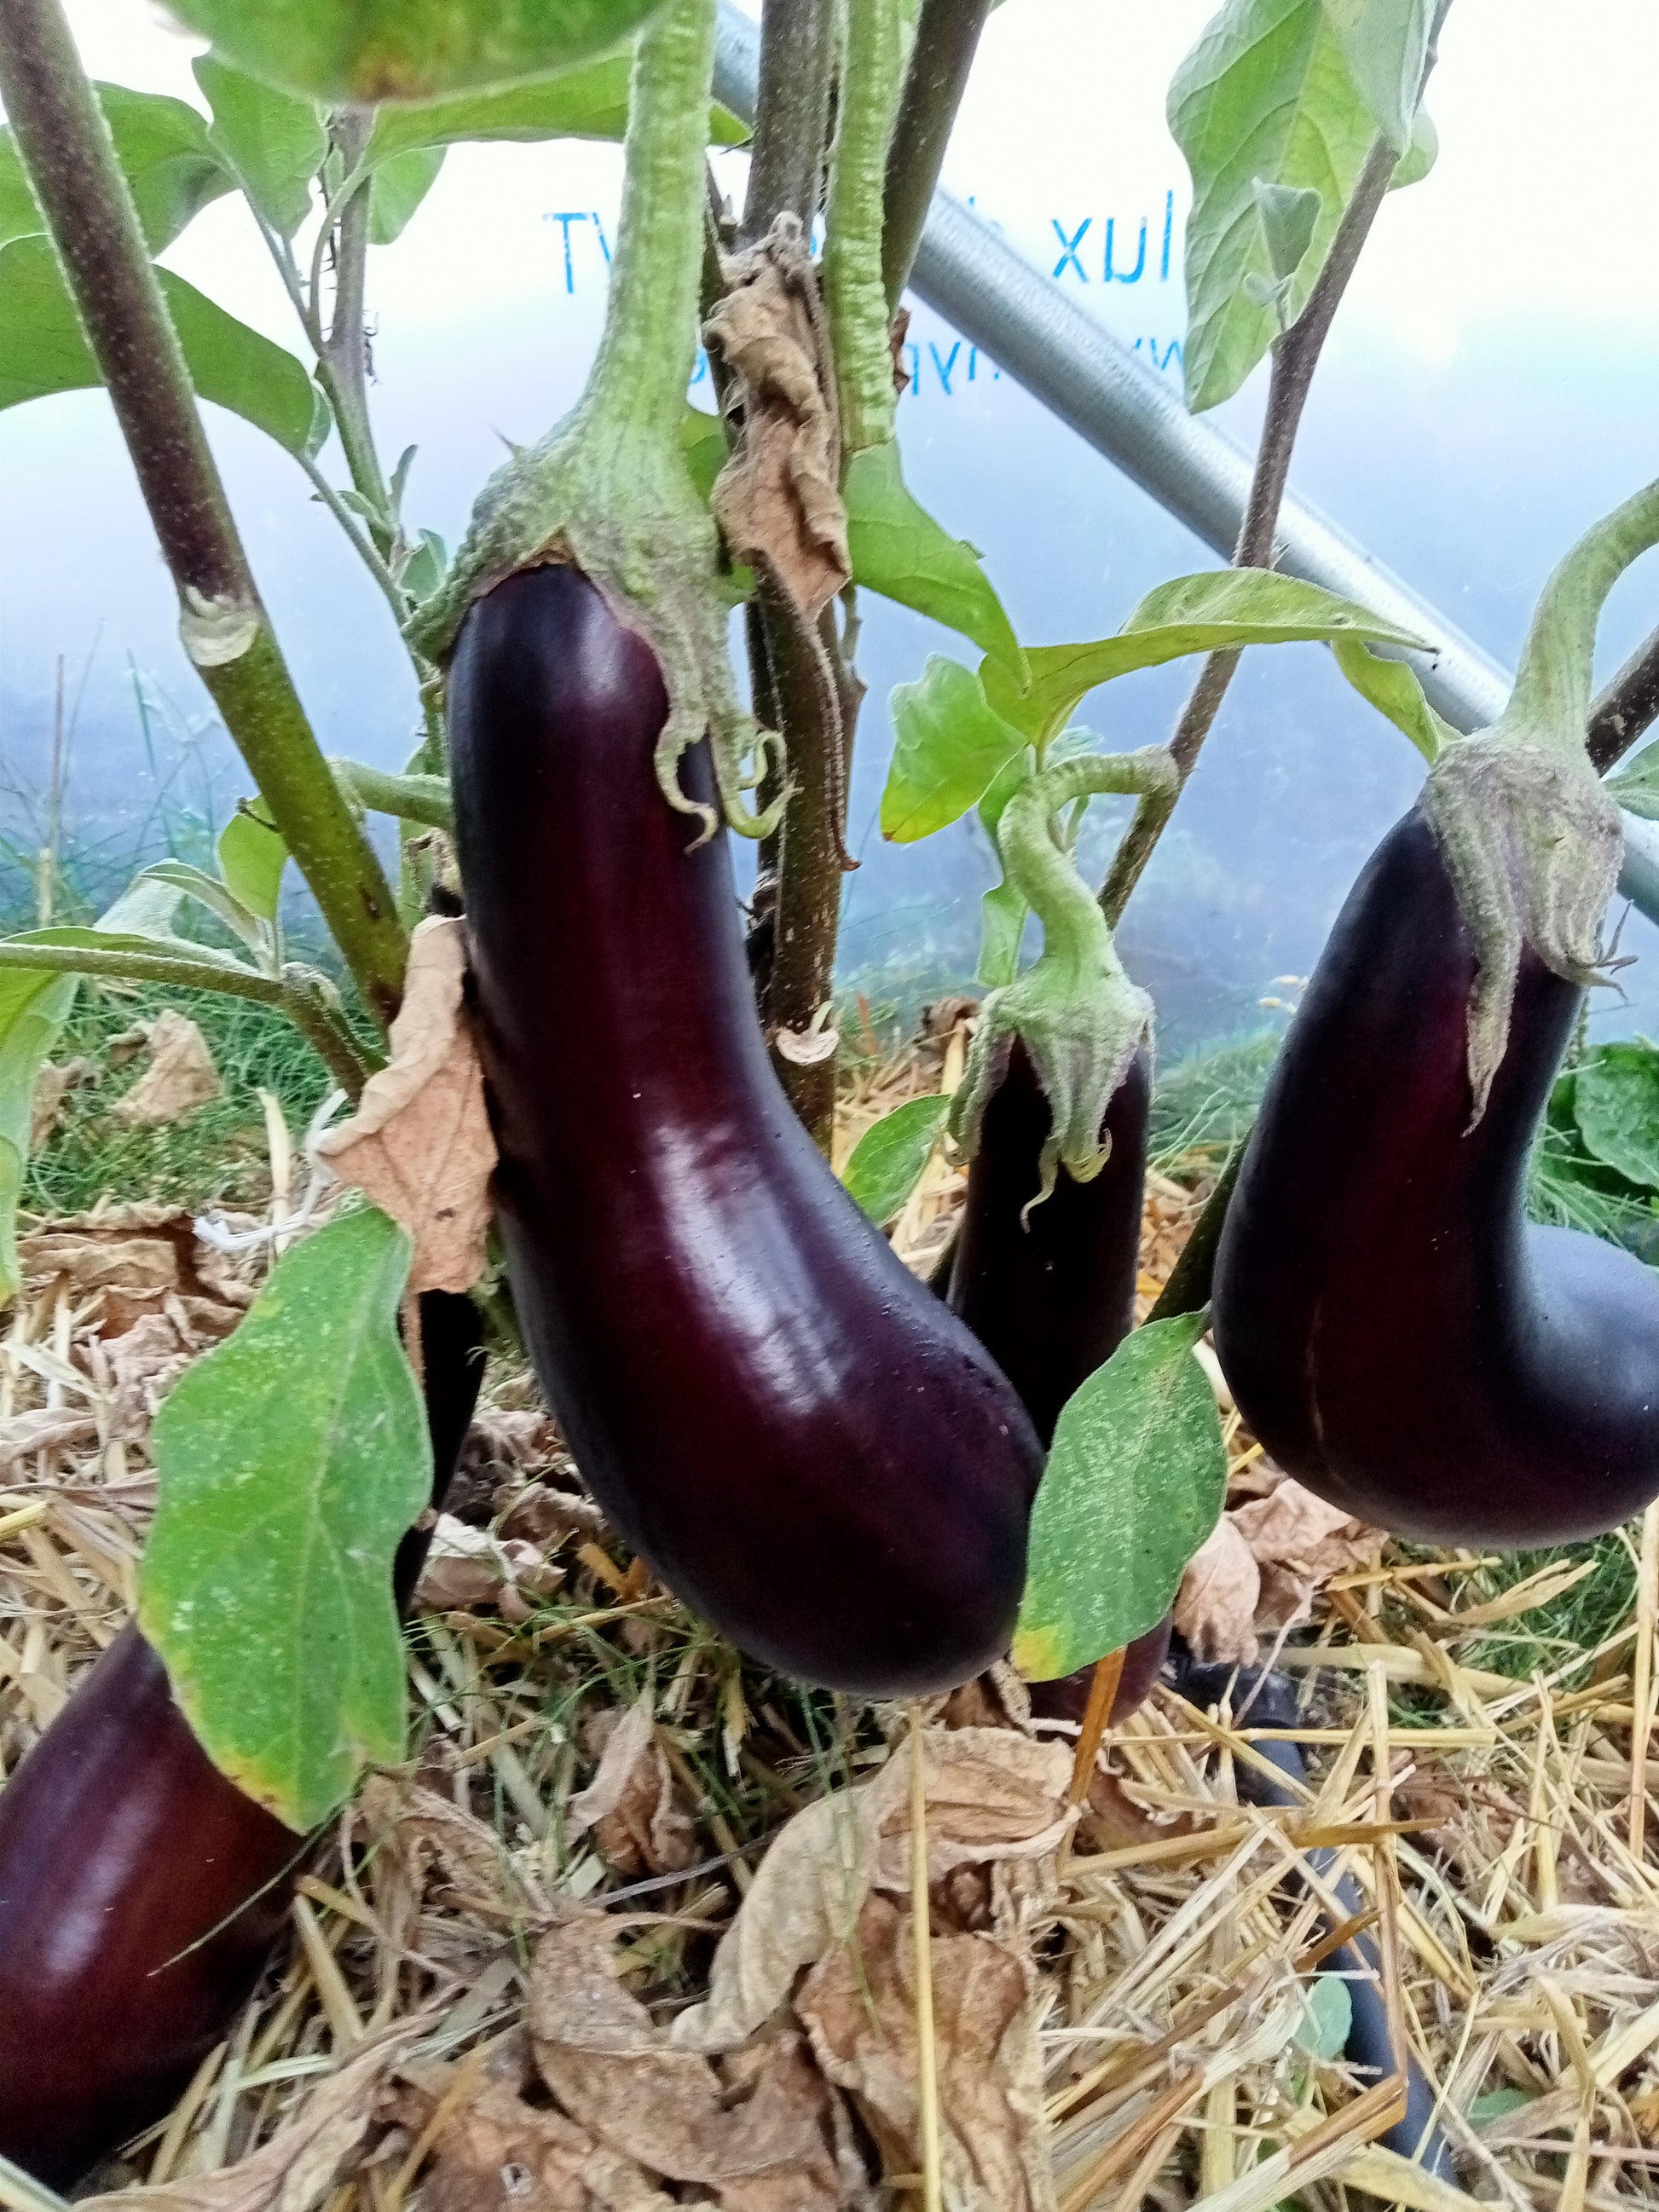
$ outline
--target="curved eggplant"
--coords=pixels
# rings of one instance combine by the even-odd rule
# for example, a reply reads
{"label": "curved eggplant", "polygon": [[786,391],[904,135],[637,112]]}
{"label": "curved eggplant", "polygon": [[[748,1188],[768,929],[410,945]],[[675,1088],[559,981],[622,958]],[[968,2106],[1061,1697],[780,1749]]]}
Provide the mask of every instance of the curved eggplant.
{"label": "curved eggplant", "polygon": [[[538,1373],[585,1479],[617,1527],[682,1599],[763,1661],[826,1686],[880,1696],[935,1690],[966,1679],[1007,1648],[1022,1587],[1027,1524],[1042,1455],[1017,1395],[972,1336],[903,1267],[845,1192],[794,1117],[769,1065],[755,1010],[724,831],[696,843],[696,823],[665,804],[653,766],[668,705],[656,658],[579,570],[556,565],[518,573],[475,603],[462,629],[447,684],[457,822],[486,1077],[501,1158],[495,1193],[516,1304]],[[713,802],[713,775],[702,743],[683,762],[688,798]]]}
{"label": "curved eggplant", "polygon": [[1524,950],[1507,1040],[1482,1117],[1474,1124],[1467,1042],[1476,957],[1434,830],[1416,809],[1383,839],[1349,896],[1316,969],[1272,1076],[1219,1242],[1214,1285],[1214,1338],[1224,1376],[1246,1421],[1279,1463],[1333,1504],[1392,1531],[1444,1543],[1534,1547],[1581,1540],[1618,1525],[1659,1492],[1659,1280],[1632,1255],[1582,1232],[1528,1225],[1524,1201],[1530,1148],[1583,995]]}
{"label": "curved eggplant", "polygon": [[[1144,1195],[1151,1087],[1150,1054],[1138,1052],[1109,1104],[1102,1130],[1111,1138],[1107,1162],[1097,1176],[1081,1183],[1062,1169],[1048,1197],[1038,1205],[1040,1155],[1051,1127],[1049,1104],[1023,1042],[1014,1040],[1005,1075],[984,1109],[949,1277],[947,1297],[1017,1388],[1046,1449],[1066,1400],[1121,1343],[1133,1328]],[[1120,1722],[1143,1703],[1160,1673],[1170,1639],[1168,1617],[1128,1646],[1110,1721]],[[1064,1679],[1030,1685],[1031,1709],[1037,1717],[1082,1723],[1095,1671],[1092,1666]]]}
{"label": "curved eggplant", "polygon": [[[294,1882],[312,1846],[244,1794],[211,1763],[173,1699],[162,1661],[131,1623],[119,1632],[55,1722],[0,1792],[0,2154],[54,2188],[72,2186],[100,2157],[166,2112],[249,1996],[288,1917]],[[434,1494],[447,1486],[472,1413],[482,1372],[477,1312],[469,1299],[432,1291],[421,1298],[424,1388],[434,1458]],[[408,1602],[427,1540],[412,1533],[397,1559],[399,1604]]]}

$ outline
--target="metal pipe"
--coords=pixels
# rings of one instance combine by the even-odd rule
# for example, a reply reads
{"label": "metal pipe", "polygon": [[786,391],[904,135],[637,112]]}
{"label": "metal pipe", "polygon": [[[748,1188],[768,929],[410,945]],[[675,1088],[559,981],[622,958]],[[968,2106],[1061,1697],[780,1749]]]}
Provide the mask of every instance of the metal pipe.
{"label": "metal pipe", "polygon": [[[973,210],[943,189],[935,194],[915,265],[911,289],[1038,400],[1223,557],[1231,557],[1252,473],[1249,458],[1222,432],[1188,412],[1165,378],[1150,368]],[[1512,676],[1425,599],[1309,502],[1291,492],[1284,501],[1276,541],[1276,564],[1289,574],[1345,596],[1431,641],[1433,654],[1412,656],[1430,701],[1450,723],[1467,732],[1492,724],[1507,702]],[[716,97],[746,120],[754,114],[758,68],[759,30],[731,0],[721,0],[714,71]],[[1620,888],[1647,917],[1659,921],[1659,831],[1626,815],[1627,861]]]}

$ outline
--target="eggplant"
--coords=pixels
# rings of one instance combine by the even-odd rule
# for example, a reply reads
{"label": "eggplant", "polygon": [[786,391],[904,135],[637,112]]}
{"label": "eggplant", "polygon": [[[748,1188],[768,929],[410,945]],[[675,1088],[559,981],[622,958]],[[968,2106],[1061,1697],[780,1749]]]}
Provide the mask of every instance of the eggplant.
{"label": "eggplant", "polygon": [[[554,565],[518,571],[471,605],[447,678],[457,832],[487,1088],[500,1155],[494,1195],[516,1306],[537,1374],[586,1481],[622,1534],[684,1601],[761,1661],[818,1684],[872,1696],[929,1692],[962,1681],[1006,1650],[1017,1613],[1042,1449],[1015,1392],[969,1332],[903,1267],[839,1183],[793,1113],[770,1065],[756,1012],[726,837],[666,804],[653,763],[668,702],[656,655],[576,568]],[[713,805],[715,785],[705,740],[681,763],[685,798]]]}
{"label": "eggplant", "polygon": [[1528,1547],[1578,1540],[1617,1526],[1659,1493],[1659,1281],[1638,1259],[1589,1235],[1527,1224],[1525,1206],[1529,1152],[1584,994],[1522,949],[1506,1043],[1478,1120],[1468,1061],[1476,952],[1434,827],[1416,808],[1384,837],[1352,890],[1315,970],[1271,1077],[1219,1242],[1212,1297],[1216,1351],[1237,1404],[1268,1454],[1331,1504],[1393,1532],[1434,1543]]}
{"label": "eggplant", "polygon": [[[53,2188],[73,2186],[100,2157],[165,2113],[246,2001],[288,1920],[294,1882],[313,1845],[238,1789],[212,1764],[173,1698],[163,1662],[131,1622],[114,1638],[58,1717],[0,1792],[0,2154]],[[434,1457],[434,1501],[447,1486],[472,1413],[483,1371],[477,1311],[468,1298],[429,1291],[420,1299],[425,1396]],[[426,1536],[411,1531],[398,1553],[398,1603],[407,1604],[426,1551]]]}
{"label": "eggplant", "polygon": [[[944,1294],[1017,1388],[1046,1450],[1066,1401],[1128,1334],[1133,1324],[1145,1184],[1151,1087],[1150,1054],[1138,1052],[1110,1100],[1102,1127],[1111,1146],[1101,1173],[1082,1183],[1061,1169],[1049,1196],[1039,1204],[1039,1159],[1052,1122],[1048,1103],[1024,1044],[1016,1037],[1002,1079],[984,1109]],[[1109,1720],[1119,1723],[1144,1702],[1162,1669],[1170,1637],[1170,1618],[1129,1644]],[[1082,1723],[1095,1671],[1091,1665],[1066,1678],[1030,1685],[1034,1715]]]}

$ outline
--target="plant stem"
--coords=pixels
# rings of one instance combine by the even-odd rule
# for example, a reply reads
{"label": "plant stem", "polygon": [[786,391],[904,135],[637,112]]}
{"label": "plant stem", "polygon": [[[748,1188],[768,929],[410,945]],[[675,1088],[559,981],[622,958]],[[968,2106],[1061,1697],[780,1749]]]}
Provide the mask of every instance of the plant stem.
{"label": "plant stem", "polygon": [[144,981],[232,995],[277,1007],[292,1019],[354,1101],[360,1094],[369,1073],[342,1019],[328,1007],[326,981],[310,970],[291,966],[280,979],[217,963],[165,955],[76,946],[40,945],[0,939],[0,968],[103,977],[111,981]]}
{"label": "plant stem", "polygon": [[167,565],[179,594],[184,641],[377,1020],[388,1023],[399,1000],[407,943],[378,858],[332,781],[261,605],[195,404],[188,372],[166,308],[108,130],[82,69],[59,0],[7,0],[0,11],[0,92],[25,168],[41,205],[84,328],[106,385]]}
{"label": "plant stem", "polygon": [[866,448],[887,443],[893,437],[896,406],[887,299],[882,272],[884,201],[886,161],[901,86],[902,49],[899,0],[859,0],[848,11],[840,108],[832,160],[822,273],[826,313],[836,359],[843,460]]}
{"label": "plant stem", "polygon": [[[319,365],[319,378],[330,398],[354,487],[381,520],[368,526],[382,557],[389,552],[392,540],[389,495],[374,444],[367,392],[366,273],[371,204],[370,179],[365,176],[339,201],[334,229],[335,303]],[[373,125],[372,111],[343,110],[333,117],[330,132],[347,178],[356,177]],[[320,325],[320,307],[313,297],[313,308]]]}
{"label": "plant stem", "polygon": [[336,774],[365,807],[406,821],[453,832],[453,804],[447,777],[439,775],[412,773],[397,775],[350,760],[337,759],[331,763]]}
{"label": "plant stem", "polygon": [[764,0],[762,18],[759,84],[752,153],[739,241],[744,247],[758,244],[769,232],[779,213],[793,212],[808,232],[819,205],[836,26],[836,0]]}
{"label": "plant stem", "polygon": [[1659,717],[1659,630],[1654,631],[1618,671],[1592,703],[1587,729],[1587,746],[1592,766],[1601,774],[1616,763]]}
{"label": "plant stem", "polygon": [[[1318,360],[1336,311],[1397,166],[1398,158],[1384,139],[1378,137],[1368,155],[1324,264],[1304,309],[1273,349],[1266,416],[1232,565],[1271,568],[1274,562],[1276,530],[1295,441]],[[1142,808],[1115,855],[1100,902],[1115,927],[1194,769],[1241,658],[1235,647],[1207,655],[1170,743],[1180,783],[1165,808]]]}
{"label": "plant stem", "polygon": [[1216,1255],[1225,1217],[1243,1163],[1250,1133],[1247,1132],[1235,1144],[1160,1294],[1148,1315],[1147,1321],[1162,1320],[1196,1312],[1209,1303]]}
{"label": "plant stem", "polygon": [[409,613],[410,603],[388,568],[374,536],[366,531],[311,456],[300,455],[300,461],[319,498],[342,528],[391,608],[401,637],[402,626]]}
{"label": "plant stem", "polygon": [[996,0],[922,0],[899,109],[887,157],[883,244],[883,275],[890,315],[896,314],[914,263],[932,199],[937,188],[951,132],[968,82],[982,29]]}

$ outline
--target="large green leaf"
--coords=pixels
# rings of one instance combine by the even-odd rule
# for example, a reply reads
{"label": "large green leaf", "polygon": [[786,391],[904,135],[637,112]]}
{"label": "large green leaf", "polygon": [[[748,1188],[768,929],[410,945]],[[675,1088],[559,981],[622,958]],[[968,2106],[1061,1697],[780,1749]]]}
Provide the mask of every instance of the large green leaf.
{"label": "large green leaf", "polygon": [[1411,146],[1436,0],[1323,0],[1324,8],[1356,87],[1375,125],[1396,153],[1404,155]]}
{"label": "large green leaf", "polygon": [[78,983],[76,976],[0,968],[0,1306],[15,1297],[21,1287],[15,1221],[29,1153],[33,1097],[39,1071],[54,1047],[72,1008]]}
{"label": "large green leaf", "polygon": [[1631,1182],[1651,1189],[1659,1189],[1659,1052],[1644,1043],[1614,1043],[1586,1056],[1576,1070],[1573,1088],[1574,1110],[1580,1134],[1592,1156]]}
{"label": "large green leaf", "polygon": [[[254,424],[293,453],[312,452],[318,394],[302,364],[293,356],[223,310],[172,271],[157,271],[197,392]],[[0,410],[58,392],[100,386],[103,382],[47,238],[21,237],[0,248]]]}
{"label": "large green leaf", "polygon": [[906,1102],[866,1129],[848,1161],[842,1177],[847,1188],[870,1219],[881,1227],[899,1213],[921,1177],[945,1121],[951,1101],[945,1096],[935,1094]]}
{"label": "large green leaf", "polygon": [[1311,244],[1290,285],[1286,312],[1294,316],[1311,289],[1376,131],[1322,0],[1225,0],[1172,79],[1168,104],[1169,125],[1192,173],[1193,199],[1184,246],[1189,323],[1183,355],[1188,404],[1196,411],[1213,405],[1235,392],[1263,356],[1279,327],[1272,309],[1260,301],[1273,282],[1255,197],[1255,182],[1317,190],[1322,204]]}
{"label": "large green leaf", "polygon": [[[501,91],[411,106],[386,107],[378,116],[365,158],[372,167],[412,149],[467,142],[535,142],[563,137],[620,142],[627,123],[630,57],[625,52],[611,55],[586,66]],[[718,103],[711,109],[710,143],[723,145],[744,143],[748,126]]]}
{"label": "large green leaf", "polygon": [[210,54],[195,61],[194,74],[213,113],[212,137],[232,167],[255,210],[280,236],[291,237],[304,221],[312,205],[313,185],[327,153],[327,138],[316,102],[281,93]]}
{"label": "large green leaf", "polygon": [[405,1737],[402,1648],[390,1574],[395,1549],[430,1492],[431,1449],[419,1392],[396,1328],[412,1249],[405,1233],[376,1208],[343,1215],[285,1254],[234,1336],[186,1370],[162,1406],[154,1432],[160,1501],[140,1574],[139,1618],[199,1739],[221,1771],[297,1832],[313,1829],[349,1795],[366,1762],[398,1759]]}
{"label": "large green leaf", "polygon": [[1224,1502],[1227,1462],[1212,1390],[1192,1352],[1208,1320],[1203,1313],[1151,1323],[1134,1332],[1063,1407],[1033,1510],[1025,1585],[1012,1653],[1015,1664],[1030,1679],[1054,1679],[1075,1672],[1152,1629],[1168,1612],[1187,1564],[1213,1528]]}
{"label": "large green leaf", "polygon": [[385,245],[395,242],[435,182],[446,158],[446,147],[416,147],[385,161],[376,167],[370,180],[371,207],[369,233],[372,244]]}
{"label": "large green leaf", "polygon": [[[100,84],[95,88],[151,251],[158,252],[178,235],[203,208],[234,188],[235,179],[210,137],[206,119],[184,100],[112,84]],[[0,131],[0,246],[14,238],[43,233],[45,223],[23,172],[10,131]]]}
{"label": "large green leaf", "polygon": [[221,57],[276,87],[332,104],[371,106],[387,101],[428,101],[459,92],[519,82],[561,70],[607,52],[629,38],[661,3],[661,0],[167,0],[172,12],[191,29],[210,39]]}
{"label": "large green leaf", "polygon": [[962,633],[994,659],[1010,663],[1018,673],[1023,665],[1020,649],[1006,616],[972,545],[951,537],[915,501],[904,483],[897,444],[891,441],[853,454],[844,473],[842,487],[854,580]]}
{"label": "large green leaf", "polygon": [[981,669],[986,697],[994,710],[1041,743],[1064,727],[1081,699],[1093,688],[1126,673],[1194,653],[1248,645],[1347,639],[1423,650],[1425,641],[1346,599],[1274,571],[1235,568],[1175,579],[1146,595],[1116,636],[1081,643],[1029,649],[1030,685],[1024,692],[1012,672],[989,661]]}
{"label": "large green leaf", "polygon": [[896,744],[881,803],[880,824],[884,837],[900,843],[915,842],[956,821],[977,804],[1006,763],[1027,750],[1023,732],[988,707],[979,674],[948,657],[931,655],[918,682],[896,686],[889,701]]}

